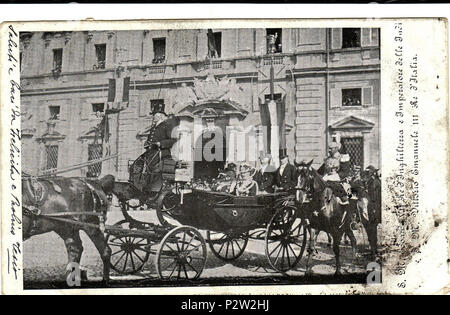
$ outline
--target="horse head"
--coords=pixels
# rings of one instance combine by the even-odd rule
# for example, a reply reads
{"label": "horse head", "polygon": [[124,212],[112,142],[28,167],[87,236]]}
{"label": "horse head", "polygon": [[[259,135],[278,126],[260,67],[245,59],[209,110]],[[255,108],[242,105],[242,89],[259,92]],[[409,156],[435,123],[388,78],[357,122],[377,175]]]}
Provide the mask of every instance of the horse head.
{"label": "horse head", "polygon": [[314,177],[311,166],[313,161],[313,158],[310,162],[306,163],[303,161],[299,162],[301,163],[294,162],[295,165],[297,169],[298,175],[298,177],[297,188],[308,193],[312,193]]}

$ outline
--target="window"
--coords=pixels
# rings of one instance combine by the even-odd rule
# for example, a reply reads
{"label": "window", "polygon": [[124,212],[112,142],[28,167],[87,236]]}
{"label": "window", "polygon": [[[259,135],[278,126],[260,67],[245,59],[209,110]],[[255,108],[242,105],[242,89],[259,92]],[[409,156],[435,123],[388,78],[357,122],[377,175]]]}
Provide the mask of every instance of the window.
{"label": "window", "polygon": [[[103,148],[102,144],[89,144],[88,147],[88,161],[96,160],[102,158],[103,150]],[[100,176],[102,167],[102,164],[103,163],[99,162],[88,166],[88,171],[86,175],[88,177],[96,177]]]}
{"label": "window", "polygon": [[267,47],[267,53],[269,54],[278,53],[282,53],[282,29],[280,28],[272,28],[270,29],[266,29]]}
{"label": "window", "polygon": [[93,103],[92,106],[92,112],[97,114],[98,113],[103,113],[104,111],[105,104],[103,103]]}
{"label": "window", "polygon": [[341,138],[341,146],[342,144],[341,152],[343,153],[347,153],[350,157],[350,163],[351,167],[355,166],[359,166],[363,169],[364,159],[364,142],[362,137],[345,137]]}
{"label": "window", "polygon": [[342,105],[345,106],[361,106],[362,104],[361,99],[362,93],[362,89],[360,88],[353,88],[349,89],[342,89]]}
{"label": "window", "polygon": [[359,28],[343,28],[342,31],[342,48],[350,48],[361,47],[361,29]]}
{"label": "window", "polygon": [[49,120],[59,120],[60,118],[60,106],[49,106],[49,111],[50,115]]}
{"label": "window", "polygon": [[165,61],[166,47],[166,39],[164,38],[156,38],[158,39],[153,39],[153,46],[154,58],[151,62],[155,64],[159,63],[163,63]]}
{"label": "window", "polygon": [[219,58],[221,57],[221,53],[222,37],[222,33],[220,32],[215,32],[214,35],[215,46],[217,51],[218,57]]}
{"label": "window", "polygon": [[46,149],[46,170],[53,169],[57,168],[58,160],[58,145],[50,145],[45,147]]}
{"label": "window", "polygon": [[[274,100],[277,104],[278,103],[280,102],[282,98],[282,94],[281,93],[277,93],[275,94],[274,95]],[[271,96],[270,94],[266,94],[268,95],[265,95],[265,102],[267,103],[271,100]]]}
{"label": "window", "polygon": [[60,73],[62,69],[62,65],[63,49],[53,49],[53,67],[52,72]]}
{"label": "window", "polygon": [[106,44],[97,44],[96,46],[95,44],[96,60],[96,65],[94,65],[94,69],[105,69],[106,59]]}

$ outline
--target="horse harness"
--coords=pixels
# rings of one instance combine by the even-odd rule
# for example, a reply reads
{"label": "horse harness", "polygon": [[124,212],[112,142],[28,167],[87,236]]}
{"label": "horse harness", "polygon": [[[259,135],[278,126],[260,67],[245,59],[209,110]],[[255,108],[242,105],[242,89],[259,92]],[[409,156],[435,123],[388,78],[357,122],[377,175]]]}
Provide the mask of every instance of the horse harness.
{"label": "horse harness", "polygon": [[[23,215],[30,217],[32,220],[32,232],[38,228],[38,221],[41,219],[45,219],[83,226],[83,225],[92,227],[92,224],[83,223],[76,220],[66,219],[66,217],[75,216],[75,217],[84,216],[98,217],[100,221],[99,228],[103,233],[105,229],[106,214],[108,207],[108,203],[103,199],[100,196],[96,189],[89,183],[83,179],[80,179],[88,188],[93,201],[93,211],[73,212],[68,211],[52,214],[43,214],[39,208],[39,207],[43,205],[47,199],[48,195],[48,188],[36,178],[29,176],[26,181],[26,187],[25,192],[32,205],[29,206],[24,204],[22,205]],[[62,190],[60,186],[54,182],[48,179],[42,179],[40,180],[49,183],[58,194],[62,194]]]}

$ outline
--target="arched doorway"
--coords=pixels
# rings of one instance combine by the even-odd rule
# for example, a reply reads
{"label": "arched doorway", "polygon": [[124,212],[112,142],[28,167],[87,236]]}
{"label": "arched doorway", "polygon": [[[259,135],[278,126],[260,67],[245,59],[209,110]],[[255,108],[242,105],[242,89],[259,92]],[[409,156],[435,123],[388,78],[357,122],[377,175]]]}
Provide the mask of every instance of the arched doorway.
{"label": "arched doorway", "polygon": [[195,139],[194,150],[194,178],[216,178],[225,167],[227,154],[226,139],[226,127],[228,124],[228,119],[225,117],[219,117],[210,116],[206,117],[202,117],[203,127],[201,134]]}
{"label": "arched doorway", "polygon": [[189,105],[177,113],[181,125],[188,130],[190,135],[186,137],[186,141],[191,141],[192,151],[192,159],[189,164],[192,168],[191,176],[196,179],[199,178],[216,178],[226,165],[228,156],[227,147],[227,126],[233,126],[240,125],[247,114],[239,105],[233,102],[220,100],[206,100],[208,101],[198,102],[194,105]]}

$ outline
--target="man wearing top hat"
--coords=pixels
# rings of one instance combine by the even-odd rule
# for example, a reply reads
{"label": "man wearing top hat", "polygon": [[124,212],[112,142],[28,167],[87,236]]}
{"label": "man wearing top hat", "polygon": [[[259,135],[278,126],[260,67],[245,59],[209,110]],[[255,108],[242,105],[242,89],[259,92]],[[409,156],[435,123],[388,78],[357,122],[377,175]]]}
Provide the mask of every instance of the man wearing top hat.
{"label": "man wearing top hat", "polygon": [[297,173],[295,167],[289,163],[289,158],[287,154],[284,153],[280,155],[280,166],[276,172],[275,179],[275,185],[277,191],[288,191],[293,189],[297,184]]}
{"label": "man wearing top hat", "polygon": [[[175,117],[168,117],[164,110],[164,104],[157,104],[152,109],[151,115],[153,115],[153,120],[148,137],[144,145],[146,150],[145,155],[146,164],[148,172],[153,173],[157,173],[162,171],[162,165],[165,160],[171,159],[171,148],[176,143],[177,139],[173,137],[172,133],[177,124]],[[149,191],[156,192],[161,188],[162,180],[159,176],[151,176]]]}
{"label": "man wearing top hat", "polygon": [[273,193],[273,188],[276,168],[270,164],[271,156],[267,155],[260,158],[260,162],[261,160],[261,165],[259,170],[255,173],[254,178],[258,185],[259,191],[263,193],[263,192],[268,193]]}

